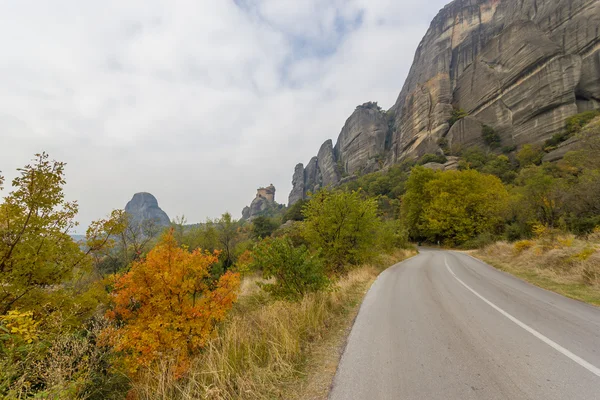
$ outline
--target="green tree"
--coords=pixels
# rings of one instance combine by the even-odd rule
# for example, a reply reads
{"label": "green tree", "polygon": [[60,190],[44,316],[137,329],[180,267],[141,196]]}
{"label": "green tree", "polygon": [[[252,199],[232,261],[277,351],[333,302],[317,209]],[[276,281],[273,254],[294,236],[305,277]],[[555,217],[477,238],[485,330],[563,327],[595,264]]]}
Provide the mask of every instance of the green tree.
{"label": "green tree", "polygon": [[540,147],[527,144],[522,147],[517,153],[516,157],[518,161],[521,168],[524,168],[533,165],[537,165],[541,164],[544,154],[544,153]]}
{"label": "green tree", "polygon": [[253,267],[262,271],[263,277],[268,280],[275,278],[274,282],[260,284],[261,288],[276,297],[292,300],[298,300],[308,293],[323,290],[329,286],[329,281],[325,273],[323,262],[317,255],[311,255],[305,246],[294,247],[290,239],[286,237],[263,240],[256,248],[253,254]]}
{"label": "green tree", "polygon": [[425,239],[425,234],[421,230],[423,215],[425,207],[431,200],[425,191],[426,184],[435,178],[435,172],[429,169],[420,166],[413,169],[406,184],[406,192],[401,200],[401,218],[406,227],[409,232],[411,238],[418,241]]}
{"label": "green tree", "polygon": [[235,263],[235,254],[236,246],[239,242],[238,222],[233,219],[232,218],[231,214],[227,212],[222,215],[221,218],[215,221],[215,226],[219,245],[222,252],[220,259],[222,262],[223,270],[226,271]]}
{"label": "green tree", "polygon": [[522,215],[526,216],[529,220],[524,222],[531,224],[537,222],[552,227],[557,227],[564,210],[566,193],[568,192],[566,182],[562,179],[553,175],[545,166],[531,166],[520,171],[520,173],[515,182],[517,185],[516,191],[520,194],[520,201],[518,206]]}
{"label": "green tree", "polygon": [[295,203],[288,208],[284,215],[283,220],[285,222],[292,220],[293,221],[304,221],[303,209],[306,204],[309,201],[305,199],[300,199]]}
{"label": "green tree", "polygon": [[461,244],[485,232],[496,233],[502,224],[508,198],[508,192],[502,183],[497,177],[485,174],[472,170],[429,173],[420,169],[415,169],[408,183],[409,189],[403,199],[403,216],[412,232],[412,236],[418,239],[426,239],[432,242],[442,241],[450,245]]}
{"label": "green tree", "polygon": [[484,140],[485,143],[491,148],[496,148],[500,147],[501,143],[501,139],[497,132],[491,127],[487,125],[483,125],[482,130],[482,136]]}
{"label": "green tree", "polygon": [[357,264],[366,260],[372,254],[376,231],[380,223],[377,213],[377,201],[373,198],[364,198],[363,193],[359,192],[327,191],[323,190],[315,194],[304,210],[305,217],[303,234],[308,243],[315,249],[320,249],[328,267],[333,272],[342,272],[348,264]]}
{"label": "green tree", "polygon": [[274,231],[276,230],[279,225],[277,221],[272,218],[270,218],[263,216],[258,216],[252,220],[252,234],[255,238],[260,239],[265,238],[271,236]]}

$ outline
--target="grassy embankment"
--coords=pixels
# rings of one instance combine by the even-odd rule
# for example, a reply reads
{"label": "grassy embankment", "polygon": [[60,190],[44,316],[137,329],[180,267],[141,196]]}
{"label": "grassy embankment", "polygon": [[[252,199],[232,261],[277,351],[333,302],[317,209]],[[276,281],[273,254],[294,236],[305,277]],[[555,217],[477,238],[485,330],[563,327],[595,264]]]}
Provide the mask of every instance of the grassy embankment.
{"label": "grassy embankment", "polygon": [[247,278],[243,284],[241,298],[227,321],[200,357],[194,361],[190,374],[184,379],[175,381],[168,365],[162,365],[158,370],[150,371],[135,386],[137,396],[141,399],[259,399],[326,399],[346,337],[363,297],[373,281],[382,270],[415,254],[414,250],[400,250],[391,255],[380,256],[376,262],[354,269],[344,277],[339,279],[333,290],[308,295],[299,302],[272,301],[255,286],[256,278]]}
{"label": "grassy embankment", "polygon": [[577,300],[600,306],[600,232],[596,232],[585,239],[576,238],[572,235],[563,234],[534,240],[525,240],[514,243],[500,242],[488,246],[471,254],[501,270],[505,271],[537,286]]}

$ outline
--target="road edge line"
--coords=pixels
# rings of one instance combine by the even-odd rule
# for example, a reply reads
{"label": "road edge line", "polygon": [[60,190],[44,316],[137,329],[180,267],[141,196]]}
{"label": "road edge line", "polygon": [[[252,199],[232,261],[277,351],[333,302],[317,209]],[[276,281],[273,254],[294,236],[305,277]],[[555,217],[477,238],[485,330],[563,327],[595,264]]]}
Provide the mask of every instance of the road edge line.
{"label": "road edge line", "polygon": [[447,257],[444,257],[444,261],[447,269],[457,281],[463,285],[463,286],[501,314],[543,342],[597,376],[600,377],[600,368],[595,366],[556,343],[533,328],[519,320],[478,293],[459,278],[451,269],[447,261]]}

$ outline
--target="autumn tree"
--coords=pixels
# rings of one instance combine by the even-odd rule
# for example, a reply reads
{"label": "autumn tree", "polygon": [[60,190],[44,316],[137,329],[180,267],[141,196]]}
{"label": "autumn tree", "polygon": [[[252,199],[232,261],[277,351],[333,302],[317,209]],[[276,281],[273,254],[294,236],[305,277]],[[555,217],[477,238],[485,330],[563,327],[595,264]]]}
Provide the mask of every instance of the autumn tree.
{"label": "autumn tree", "polygon": [[[32,163],[18,169],[19,175],[12,182],[13,191],[8,194],[0,206],[0,316],[15,308],[38,309],[52,298],[58,298],[66,290],[84,290],[80,285],[66,284],[77,275],[84,276],[91,265],[90,253],[99,252],[110,244],[110,236],[118,231],[118,222],[112,216],[105,220],[92,223],[87,233],[85,251],[68,235],[77,225],[74,219],[78,210],[77,203],[66,201],[63,190],[65,184],[64,163],[50,160],[47,153],[36,154]],[[72,293],[68,298],[73,299]]]}
{"label": "autumn tree", "polygon": [[350,264],[357,264],[366,260],[373,252],[375,236],[380,220],[377,214],[378,207],[375,198],[365,198],[362,192],[358,191],[351,192],[322,190],[313,196],[304,209],[305,220],[303,230],[303,235],[312,248],[320,250],[328,267],[333,272],[341,272]]}
{"label": "autumn tree", "polygon": [[159,358],[169,357],[178,365],[177,373],[183,373],[187,368],[191,357],[204,347],[218,322],[223,320],[236,299],[240,281],[237,273],[228,272],[221,276],[212,289],[206,282],[210,267],[218,261],[218,253],[209,253],[198,250],[191,252],[178,246],[172,231],[163,235],[158,244],[147,254],[146,258],[135,262],[131,266],[130,271],[117,277],[113,293],[112,308],[106,315],[116,322],[116,327],[106,332],[106,336],[115,349],[124,354],[126,366],[133,374],[139,366],[148,366]]}

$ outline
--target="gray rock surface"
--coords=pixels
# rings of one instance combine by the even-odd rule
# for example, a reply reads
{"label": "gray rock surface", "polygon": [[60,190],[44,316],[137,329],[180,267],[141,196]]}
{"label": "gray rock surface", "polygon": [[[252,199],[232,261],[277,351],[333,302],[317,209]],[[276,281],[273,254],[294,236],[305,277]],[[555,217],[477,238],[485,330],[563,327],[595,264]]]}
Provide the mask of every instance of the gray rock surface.
{"label": "gray rock surface", "polygon": [[396,129],[392,138],[393,160],[399,160],[424,154],[423,144],[445,134],[452,107],[462,108],[475,118],[493,127],[505,141],[520,144],[541,142],[564,128],[565,119],[581,110],[598,107],[598,91],[600,83],[599,50],[600,1],[595,0],[456,0],[445,7],[435,18],[417,50],[412,68],[394,107]]}
{"label": "gray rock surface", "polygon": [[151,193],[143,192],[134,194],[133,198],[128,202],[125,208],[125,212],[130,216],[130,223],[139,225],[147,221],[151,221],[159,226],[170,226],[170,220],[168,216],[158,205],[158,201]]}
{"label": "gray rock surface", "polygon": [[255,197],[249,206],[244,207],[242,211],[242,220],[251,220],[255,217],[261,215],[265,215],[266,212],[280,207],[275,201],[275,194],[276,190],[272,183],[270,186],[258,188],[257,193]]}
{"label": "gray rock surface", "polygon": [[370,161],[378,157],[383,157],[385,149],[385,140],[388,127],[384,112],[380,110],[376,103],[365,103],[357,108],[347,120],[338,137],[335,147],[335,153],[345,172],[351,175],[361,171],[369,165]]}
{"label": "gray rock surface", "polygon": [[475,118],[468,116],[456,122],[450,129],[446,137],[449,149],[466,148],[471,146],[484,145],[484,142],[482,134],[483,124]]}
{"label": "gray rock surface", "polygon": [[[398,162],[438,151],[440,138],[446,137],[447,142],[465,146],[482,145],[482,137],[476,134],[482,124],[493,127],[505,145],[540,144],[564,128],[566,119],[579,112],[600,108],[600,0],[455,0],[443,8],[434,19],[417,49],[411,69],[395,104],[386,114],[372,102],[358,107],[346,122],[334,147],[333,156],[334,165],[341,165],[340,176],[336,178],[331,169],[332,161],[328,151],[326,160],[319,155],[301,184],[298,180],[290,196],[290,204],[315,186],[322,187],[326,183],[341,181],[343,175],[374,171]],[[470,115],[450,129],[449,121],[454,109],[462,109]],[[394,122],[388,127],[388,117]]]}
{"label": "gray rock surface", "polygon": [[304,199],[304,167],[302,163],[296,165],[292,180],[292,189],[288,197],[288,205],[290,206],[300,200]]}
{"label": "gray rock surface", "polygon": [[321,177],[321,185],[324,187],[337,185],[340,180],[340,176],[337,163],[335,158],[333,145],[331,139],[329,139],[322,145],[317,155],[318,167]]}

